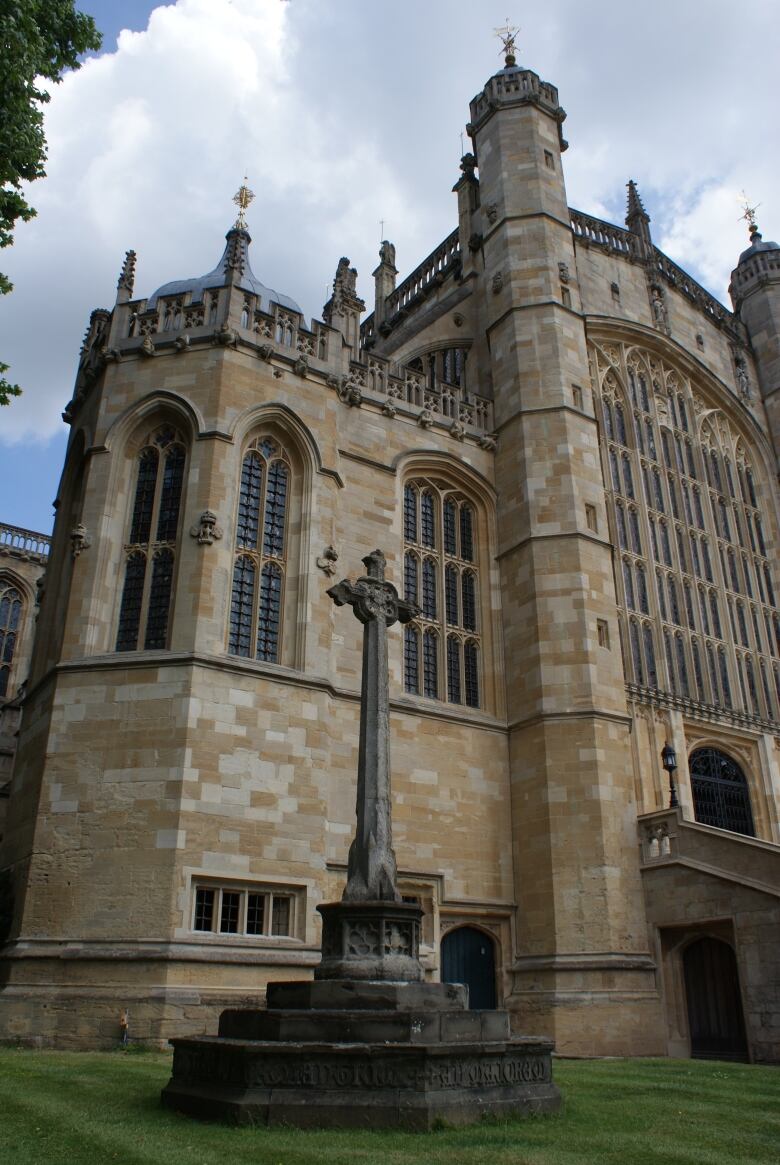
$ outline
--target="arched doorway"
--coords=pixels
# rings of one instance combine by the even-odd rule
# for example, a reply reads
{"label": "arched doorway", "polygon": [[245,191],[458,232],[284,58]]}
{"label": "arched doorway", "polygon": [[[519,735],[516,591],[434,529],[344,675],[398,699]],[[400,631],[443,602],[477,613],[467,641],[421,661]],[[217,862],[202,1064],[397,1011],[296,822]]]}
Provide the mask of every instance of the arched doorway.
{"label": "arched doorway", "polygon": [[443,982],[467,984],[469,991],[469,1009],[495,1009],[497,1004],[494,942],[485,932],[469,926],[462,926],[449,931],[441,941],[441,977]]}
{"label": "arched doorway", "polygon": [[683,953],[683,963],[692,1057],[731,1060],[747,1060],[747,1044],[740,996],[737,963],[733,948],[723,941],[709,937],[702,937],[686,947]]}
{"label": "arched doorway", "polygon": [[689,762],[692,795],[696,822],[754,837],[755,833],[748,791],[747,781],[739,765],[729,756],[714,748],[701,748],[692,753]]}

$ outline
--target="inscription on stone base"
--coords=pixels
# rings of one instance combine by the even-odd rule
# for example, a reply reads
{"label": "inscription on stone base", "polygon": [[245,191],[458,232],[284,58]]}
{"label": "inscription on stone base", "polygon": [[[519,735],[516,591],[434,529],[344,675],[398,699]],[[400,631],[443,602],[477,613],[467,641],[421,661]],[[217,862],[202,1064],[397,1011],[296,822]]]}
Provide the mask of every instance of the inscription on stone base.
{"label": "inscription on stone base", "polygon": [[557,1111],[561,1099],[552,1079],[549,1041],[521,1040],[479,1045],[305,1044],[278,1044],[240,1040],[176,1039],[173,1076],[162,1096],[166,1106],[198,1116],[262,1123],[284,1120],[309,1126],[428,1128],[438,1117],[461,1124],[490,1111],[502,1114]]}

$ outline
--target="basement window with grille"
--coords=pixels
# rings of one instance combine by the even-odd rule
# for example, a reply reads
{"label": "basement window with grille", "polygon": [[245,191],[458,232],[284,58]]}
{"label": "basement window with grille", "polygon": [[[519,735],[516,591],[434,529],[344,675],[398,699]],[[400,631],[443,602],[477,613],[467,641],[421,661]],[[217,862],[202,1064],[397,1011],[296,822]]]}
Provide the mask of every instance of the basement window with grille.
{"label": "basement window with grille", "polygon": [[303,917],[302,896],[298,889],[235,884],[197,884],[193,886],[192,916],[191,928],[194,932],[251,937],[280,938],[297,938],[299,923]]}

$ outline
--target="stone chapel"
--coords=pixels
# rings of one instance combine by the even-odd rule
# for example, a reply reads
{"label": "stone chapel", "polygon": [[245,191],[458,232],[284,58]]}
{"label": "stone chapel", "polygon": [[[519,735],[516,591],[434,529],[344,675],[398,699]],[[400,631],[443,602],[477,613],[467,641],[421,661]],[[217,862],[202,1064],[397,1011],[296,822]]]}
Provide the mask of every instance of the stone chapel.
{"label": "stone chapel", "polygon": [[113,309],[93,311],[65,419],[71,431],[52,538],[3,525],[0,539],[0,1039],[77,1048],[113,1046],[126,1012],[130,1038],[161,1046],[171,1036],[214,1031],[222,1008],[256,1005],[271,978],[308,978],[319,957],[318,904],[341,897],[354,815],[360,676],[360,625],[339,617],[325,591],[380,547],[391,579],[421,613],[389,634],[394,845],[403,895],[424,907],[422,959],[429,978],[469,983],[472,1007],[507,1007],[519,1032],[553,1036],[559,1053],[780,1059],[780,633],[778,574],[780,415],[780,248],[755,227],[732,275],[730,311],[655,247],[638,188],[630,181],[625,227],[568,207],[563,169],[565,115],[555,87],[509,56],[470,104],[470,151],[461,159],[455,229],[400,283],[393,244],[382,242],[368,316],[349,260],[341,259],[321,322],[254,275],[246,190],[215,269],[136,296],[132,251],[123,264]]}

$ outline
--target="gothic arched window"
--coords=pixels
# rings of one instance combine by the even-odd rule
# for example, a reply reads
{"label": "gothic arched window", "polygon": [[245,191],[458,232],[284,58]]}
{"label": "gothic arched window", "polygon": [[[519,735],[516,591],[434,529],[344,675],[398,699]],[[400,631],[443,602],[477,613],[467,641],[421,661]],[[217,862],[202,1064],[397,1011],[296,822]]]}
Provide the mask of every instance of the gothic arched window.
{"label": "gothic arched window", "polygon": [[23,601],[21,593],[16,587],[7,581],[0,579],[0,699],[8,697],[10,690],[10,678],[18,638],[21,630],[23,614]]}
{"label": "gothic arched window", "polygon": [[[651,619],[658,652],[657,682],[682,698],[688,693],[707,703],[759,717],[775,718],[778,706],[771,685],[780,657],[780,643],[776,634],[778,583],[774,566],[777,535],[771,506],[761,505],[764,477],[737,431],[737,424],[724,412],[715,413],[703,387],[690,382],[658,356],[616,343],[596,347],[596,365],[602,369],[600,407],[604,482],[616,547],[615,577],[623,640],[626,645],[626,671],[638,685],[651,673],[640,648],[643,617]],[[625,415],[625,435],[617,419],[619,404]]]}
{"label": "gothic arched window", "polygon": [[185,445],[180,435],[171,426],[163,425],[151,435],[137,457],[135,487],[129,534],[125,547],[125,567],[116,644],[116,651],[164,649],[167,645],[186,456]]}
{"label": "gothic arched window", "polygon": [[695,818],[699,823],[755,837],[747,781],[739,765],[729,756],[714,748],[701,748],[692,753],[689,764]]}
{"label": "gothic arched window", "polygon": [[419,480],[407,484],[404,491],[404,598],[421,606],[420,616],[404,629],[404,684],[406,692],[471,707],[480,707],[480,614],[479,571],[476,561],[476,514],[474,506],[459,492],[443,484]]}
{"label": "gothic arched window", "polygon": [[283,448],[270,436],[260,436],[251,442],[243,458],[235,538],[235,549],[228,644],[229,654],[271,662],[280,661],[284,586],[287,558],[287,532],[291,477],[289,458]]}

